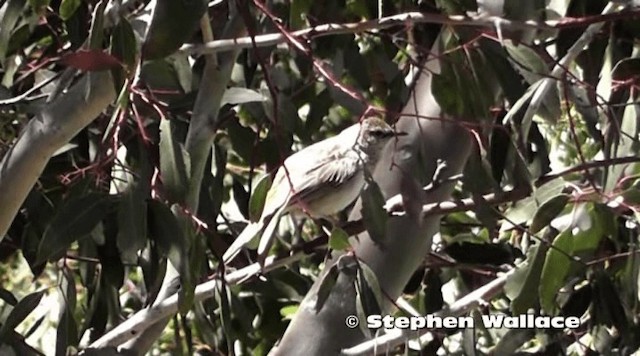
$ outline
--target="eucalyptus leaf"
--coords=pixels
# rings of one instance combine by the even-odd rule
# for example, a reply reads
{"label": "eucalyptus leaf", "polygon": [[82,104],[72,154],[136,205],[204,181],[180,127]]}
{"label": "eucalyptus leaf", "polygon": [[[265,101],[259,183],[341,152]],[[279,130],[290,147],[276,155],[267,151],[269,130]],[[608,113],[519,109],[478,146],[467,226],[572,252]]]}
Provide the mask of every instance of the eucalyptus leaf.
{"label": "eucalyptus leaf", "polygon": [[334,227],[329,237],[329,247],[334,250],[339,251],[343,251],[347,250],[351,248],[351,244],[349,242],[349,235],[342,229],[338,227]]}
{"label": "eucalyptus leaf", "polygon": [[317,314],[320,312],[331,292],[336,283],[340,273],[339,269],[337,264],[333,264],[329,269],[329,271],[322,276],[321,280],[318,287],[316,294],[316,300],[314,308]]}
{"label": "eucalyptus leaf", "polygon": [[563,210],[569,201],[569,196],[565,194],[561,194],[548,200],[541,205],[536,212],[533,218],[531,223],[530,230],[532,233],[536,233],[551,223],[551,221],[559,215]]}
{"label": "eucalyptus leaf", "polygon": [[7,335],[27,317],[39,304],[46,290],[35,292],[28,295],[21,299],[13,308],[0,328],[0,343],[6,342]]}
{"label": "eucalyptus leaf", "polygon": [[234,105],[252,102],[262,102],[268,99],[262,94],[256,91],[249,89],[237,87],[232,87],[227,89],[224,93],[222,98],[221,105],[231,104]]}
{"label": "eucalyptus leaf", "polygon": [[162,175],[165,190],[170,201],[175,202],[179,202],[185,199],[187,190],[189,185],[191,166],[189,154],[181,143],[175,139],[174,129],[169,120],[162,120],[160,124],[160,171]]}
{"label": "eucalyptus leaf", "polygon": [[386,210],[383,208],[385,201],[379,186],[373,181],[369,181],[361,194],[362,204],[362,215],[364,224],[372,240],[378,243],[382,242],[386,234],[388,216]]}
{"label": "eucalyptus leaf", "polygon": [[36,264],[42,263],[66,250],[73,242],[88,235],[105,216],[107,212],[111,202],[109,197],[103,194],[95,192],[91,192],[85,195],[72,197],[60,208],[47,227],[38,248]]}
{"label": "eucalyptus leaf", "polygon": [[267,194],[271,186],[272,182],[270,174],[266,174],[260,178],[254,188],[248,203],[248,214],[251,222],[256,222],[259,220],[266,202]]}

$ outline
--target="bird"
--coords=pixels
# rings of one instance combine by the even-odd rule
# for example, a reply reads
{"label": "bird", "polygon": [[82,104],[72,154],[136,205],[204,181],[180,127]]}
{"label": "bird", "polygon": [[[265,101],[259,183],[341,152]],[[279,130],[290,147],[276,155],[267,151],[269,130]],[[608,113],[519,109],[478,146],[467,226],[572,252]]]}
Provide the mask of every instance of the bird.
{"label": "bird", "polygon": [[281,217],[287,213],[298,215],[303,214],[315,219],[324,218],[334,215],[348,207],[360,194],[366,183],[366,172],[372,172],[386,144],[401,133],[396,131],[377,115],[368,115],[359,122],[345,129],[337,135],[315,143],[289,156],[278,169],[267,193],[262,213],[257,221],[248,224],[223,255],[222,261],[226,264],[235,258],[244,248],[255,244],[256,237],[260,236],[257,250],[259,263],[263,266],[266,256],[274,241],[276,228]]}

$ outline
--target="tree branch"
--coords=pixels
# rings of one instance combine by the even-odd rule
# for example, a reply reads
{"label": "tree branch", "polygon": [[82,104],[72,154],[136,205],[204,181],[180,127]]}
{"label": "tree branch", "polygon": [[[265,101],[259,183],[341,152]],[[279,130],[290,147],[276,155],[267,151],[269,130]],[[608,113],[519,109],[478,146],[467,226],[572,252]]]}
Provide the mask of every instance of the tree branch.
{"label": "tree branch", "polygon": [[[465,314],[494,297],[501,292],[504,285],[509,277],[514,273],[516,269],[512,269],[492,281],[461,298],[446,309],[444,309],[432,314],[437,317],[460,316]],[[429,333],[430,329],[425,328],[418,330],[393,329],[383,335],[349,348],[342,351],[342,355],[369,355],[376,354],[377,352],[390,350],[400,345],[409,339],[413,339],[422,335]]]}
{"label": "tree branch", "polygon": [[[561,20],[551,20],[543,22],[531,21],[514,21],[494,16],[470,16],[458,15],[448,16],[440,14],[409,12],[362,22],[340,24],[336,23],[324,24],[309,28],[291,32],[291,36],[305,38],[309,40],[325,36],[334,35],[358,33],[375,30],[380,30],[396,26],[402,26],[408,24],[427,23],[454,26],[468,26],[493,28],[499,22],[501,29],[516,30],[530,29],[549,30],[585,26],[593,24],[601,27],[604,22],[619,19],[632,19],[640,16],[640,10],[636,9],[627,12],[606,13],[599,15],[580,18],[565,18]],[[216,40],[202,44],[191,44],[183,46],[180,50],[189,53],[199,54],[220,52],[240,49],[253,48],[252,37],[240,37],[240,38]],[[281,33],[272,33],[255,36],[255,43],[257,47],[273,46],[287,41],[287,37]]]}
{"label": "tree branch", "polygon": [[82,129],[94,120],[109,104],[115,100],[116,95],[111,75],[108,71],[87,73],[70,88],[68,92],[60,96],[46,106],[39,114],[32,118],[16,142],[9,150],[3,158],[0,164],[0,189],[3,193],[3,207],[0,211],[0,242],[4,238],[21,205],[43,171],[51,156],[61,147],[68,142]]}

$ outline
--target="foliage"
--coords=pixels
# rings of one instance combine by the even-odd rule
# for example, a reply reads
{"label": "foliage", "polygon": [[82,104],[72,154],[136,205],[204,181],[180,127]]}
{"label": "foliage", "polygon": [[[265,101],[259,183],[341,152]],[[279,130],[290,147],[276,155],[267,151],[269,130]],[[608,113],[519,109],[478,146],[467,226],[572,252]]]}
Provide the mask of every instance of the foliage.
{"label": "foliage", "polygon": [[[224,267],[219,258],[246,222],[259,216],[271,181],[260,174],[271,172],[292,152],[339,132],[372,106],[383,108],[389,122],[395,119],[413,92],[406,79],[413,64],[424,63],[432,45],[440,50],[441,73],[434,73],[432,92],[445,114],[442,119],[457,122],[475,138],[475,147],[454,194],[456,199],[472,198],[469,209],[444,214],[433,254],[408,283],[403,297],[421,315],[443,309],[446,303],[487,283],[501,271],[515,269],[501,293],[471,315],[503,312],[514,315],[525,313],[582,317],[578,330],[528,330],[482,329],[437,333],[421,350],[452,353],[537,351],[583,353],[587,348],[603,353],[636,351],[640,347],[638,238],[640,214],[639,126],[640,28],[637,9],[628,9],[608,18],[599,15],[610,3],[598,0],[506,2],[504,18],[513,22],[488,22],[474,1],[273,1],[264,13],[258,1],[187,1],[127,2],[62,0],[40,1],[8,0],[0,6],[0,153],[6,157],[31,119],[83,75],[108,69],[113,76],[118,100],[52,156],[0,244],[0,343],[19,351],[29,346],[48,354],[53,339],[57,355],[85,349],[126,319],[155,302],[169,262],[180,274],[179,311],[154,346],[157,350],[180,354],[199,352],[266,354],[282,336],[293,314],[315,280],[320,280],[316,308],[320,310],[340,275],[353,273],[360,314],[378,313],[385,295],[370,267],[350,255],[349,228],[334,227],[329,237],[313,221],[283,222],[271,256],[283,256],[293,248],[306,255],[285,268],[250,275],[235,286],[220,282],[206,300],[197,296],[196,285],[242,268],[255,259],[253,252]],[[337,34],[307,33],[306,37],[283,36],[281,43],[264,45],[258,35],[243,50],[205,54],[202,41],[223,41],[235,19],[241,18],[249,36],[298,30],[327,23],[353,23],[415,11],[439,16],[444,21],[407,21]],[[378,185],[371,183],[363,193],[363,223],[376,240],[383,240],[387,217]],[[190,129],[201,100],[213,102],[214,113],[206,113],[211,134],[202,159],[190,143]],[[560,62],[589,25],[603,26],[570,63]],[[229,82],[210,83],[206,62],[224,63],[231,58]],[[347,251],[347,258],[321,275],[328,242],[330,248]],[[221,98],[197,98],[206,85],[220,86]],[[545,96],[536,95],[549,79],[553,83]],[[463,24],[448,18],[450,14],[464,16]],[[539,26],[514,26],[529,20]]]}

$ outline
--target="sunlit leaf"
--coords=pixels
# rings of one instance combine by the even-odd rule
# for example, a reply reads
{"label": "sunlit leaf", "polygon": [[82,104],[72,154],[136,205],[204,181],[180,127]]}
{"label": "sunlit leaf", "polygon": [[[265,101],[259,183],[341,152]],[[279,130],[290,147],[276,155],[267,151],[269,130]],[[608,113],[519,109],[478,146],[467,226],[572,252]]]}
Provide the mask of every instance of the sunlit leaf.
{"label": "sunlit leaf", "polygon": [[248,206],[249,208],[248,214],[251,222],[255,222],[259,220],[263,210],[266,200],[267,194],[271,186],[272,182],[270,175],[267,174],[260,178],[254,188],[250,198]]}
{"label": "sunlit leaf", "polygon": [[329,237],[329,246],[332,250],[342,251],[346,250],[352,247],[349,242],[349,236],[342,228],[336,227],[331,231],[331,235]]}
{"label": "sunlit leaf", "polygon": [[13,308],[0,328],[0,341],[5,341],[6,336],[10,332],[24,320],[39,304],[46,290],[35,292],[28,295],[21,299]]}

